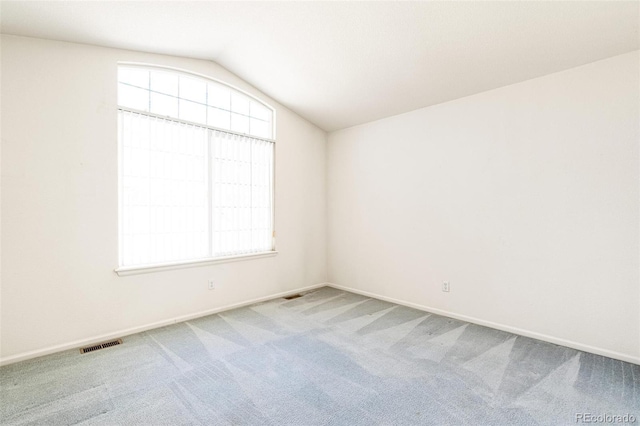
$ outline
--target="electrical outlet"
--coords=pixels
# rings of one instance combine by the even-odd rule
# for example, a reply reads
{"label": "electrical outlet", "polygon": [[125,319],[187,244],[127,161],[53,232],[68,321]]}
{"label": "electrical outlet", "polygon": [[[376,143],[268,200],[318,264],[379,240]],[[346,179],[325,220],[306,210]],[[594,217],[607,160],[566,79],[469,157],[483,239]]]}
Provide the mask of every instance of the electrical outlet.
{"label": "electrical outlet", "polygon": [[215,282],[213,280],[209,280],[208,283],[208,289],[210,290],[214,290],[215,288]]}
{"label": "electrical outlet", "polygon": [[448,281],[444,281],[442,285],[442,291],[445,292],[450,292],[450,283]]}

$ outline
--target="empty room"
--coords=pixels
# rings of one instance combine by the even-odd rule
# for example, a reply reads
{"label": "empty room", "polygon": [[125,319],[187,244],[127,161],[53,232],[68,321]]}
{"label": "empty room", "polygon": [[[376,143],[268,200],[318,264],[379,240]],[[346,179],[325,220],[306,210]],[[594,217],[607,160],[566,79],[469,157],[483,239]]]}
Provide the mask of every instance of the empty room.
{"label": "empty room", "polygon": [[0,1],[0,425],[7,425],[453,425],[505,425],[640,424],[640,1],[261,1]]}

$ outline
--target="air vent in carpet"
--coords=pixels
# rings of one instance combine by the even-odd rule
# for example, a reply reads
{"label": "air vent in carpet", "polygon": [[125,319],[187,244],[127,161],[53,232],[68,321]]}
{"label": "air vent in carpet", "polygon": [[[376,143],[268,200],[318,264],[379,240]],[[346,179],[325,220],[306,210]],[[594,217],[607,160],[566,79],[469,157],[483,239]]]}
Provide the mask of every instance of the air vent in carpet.
{"label": "air vent in carpet", "polygon": [[295,299],[303,296],[300,294],[295,294],[293,295],[289,295],[291,296],[284,297],[284,299],[289,300]]}
{"label": "air vent in carpet", "polygon": [[121,339],[115,339],[117,340],[113,340],[106,342],[86,347],[80,349],[81,354],[82,354],[102,349],[117,345],[119,345],[123,343]]}

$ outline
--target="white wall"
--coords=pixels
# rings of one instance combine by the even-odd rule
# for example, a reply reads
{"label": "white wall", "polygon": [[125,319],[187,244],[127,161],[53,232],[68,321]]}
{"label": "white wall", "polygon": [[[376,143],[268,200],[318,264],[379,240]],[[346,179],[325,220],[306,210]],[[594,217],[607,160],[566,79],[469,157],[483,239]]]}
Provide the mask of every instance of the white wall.
{"label": "white wall", "polygon": [[[640,363],[639,166],[639,54],[635,52],[472,96],[329,134],[328,151],[328,242],[329,282],[399,300],[509,330]],[[451,281],[451,293],[441,292],[442,281]]]}
{"label": "white wall", "polygon": [[[86,339],[135,329],[167,320],[321,283],[326,281],[325,133],[212,62],[2,35],[1,65],[2,183],[2,254],[1,357],[6,362]],[[135,61],[181,68],[223,80],[265,100],[277,109],[276,205],[277,257],[118,278],[113,271],[118,262],[116,65],[118,61]],[[207,289],[207,279],[215,279],[219,287],[212,292]]]}

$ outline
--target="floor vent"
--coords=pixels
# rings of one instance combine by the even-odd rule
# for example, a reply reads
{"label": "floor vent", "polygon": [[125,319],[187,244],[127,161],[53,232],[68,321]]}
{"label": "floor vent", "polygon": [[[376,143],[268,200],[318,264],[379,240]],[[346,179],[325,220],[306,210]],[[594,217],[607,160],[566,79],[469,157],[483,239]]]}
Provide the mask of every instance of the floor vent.
{"label": "floor vent", "polygon": [[102,349],[117,345],[119,345],[123,343],[121,339],[118,339],[114,340],[98,344],[86,347],[80,349],[81,354],[82,354]]}
{"label": "floor vent", "polygon": [[289,300],[295,299],[303,296],[300,294],[295,294],[293,295],[289,295],[291,296],[284,297],[284,299]]}

